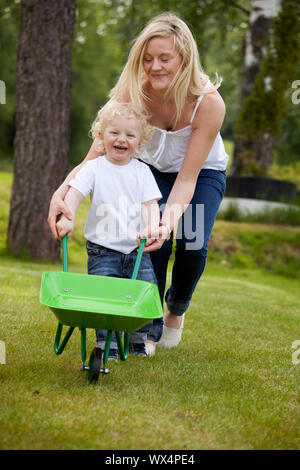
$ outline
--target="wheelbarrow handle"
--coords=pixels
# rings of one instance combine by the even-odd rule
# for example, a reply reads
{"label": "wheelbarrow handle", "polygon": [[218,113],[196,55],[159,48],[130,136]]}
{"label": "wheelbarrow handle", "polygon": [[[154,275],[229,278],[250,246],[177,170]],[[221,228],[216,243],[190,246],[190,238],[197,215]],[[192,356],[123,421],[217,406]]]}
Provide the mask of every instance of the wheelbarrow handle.
{"label": "wheelbarrow handle", "polygon": [[[134,268],[132,276],[132,279],[136,279],[137,277],[138,272],[143,252],[144,247],[146,242],[146,238],[143,238],[140,243],[139,249]],[[62,240],[62,251],[63,267],[63,271],[66,272],[68,271],[68,260],[67,239],[67,235],[64,235],[63,239]]]}
{"label": "wheelbarrow handle", "polygon": [[146,241],[146,238],[141,239],[141,240],[139,248],[138,253],[135,264],[132,276],[132,279],[136,279],[139,269],[143,252]]}
{"label": "wheelbarrow handle", "polygon": [[64,235],[62,241],[62,253],[63,267],[63,271],[66,272],[68,271],[68,260],[67,243],[67,235]]}

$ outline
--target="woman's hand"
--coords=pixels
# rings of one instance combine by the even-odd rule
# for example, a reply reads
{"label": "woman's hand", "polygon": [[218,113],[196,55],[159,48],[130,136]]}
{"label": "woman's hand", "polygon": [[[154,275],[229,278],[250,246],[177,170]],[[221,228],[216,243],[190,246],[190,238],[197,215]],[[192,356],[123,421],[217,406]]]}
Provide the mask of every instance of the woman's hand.
{"label": "woman's hand", "polygon": [[[146,252],[150,252],[155,251],[160,249],[163,244],[165,240],[162,240],[158,238],[159,239],[151,239],[151,242],[147,242],[143,251]],[[138,241],[138,245],[139,247],[139,243]]]}
{"label": "woman's hand", "polygon": [[147,228],[140,232],[137,236],[137,242],[139,247],[140,245],[141,239],[146,238],[147,240],[145,245],[144,252],[151,252],[160,249],[164,242],[170,238],[170,228],[166,225],[162,225],[151,231]]}
{"label": "woman's hand", "polygon": [[55,192],[52,197],[49,208],[48,218],[47,220],[54,238],[58,240],[61,238],[58,232],[56,224],[59,216],[63,214],[67,219],[72,220],[72,214],[69,209],[67,205],[64,201],[59,193]]}
{"label": "woman's hand", "polygon": [[74,221],[72,220],[70,220],[63,215],[62,215],[59,220],[56,224],[56,227],[60,241],[63,237],[63,236],[67,234],[67,236],[69,239],[74,229]]}

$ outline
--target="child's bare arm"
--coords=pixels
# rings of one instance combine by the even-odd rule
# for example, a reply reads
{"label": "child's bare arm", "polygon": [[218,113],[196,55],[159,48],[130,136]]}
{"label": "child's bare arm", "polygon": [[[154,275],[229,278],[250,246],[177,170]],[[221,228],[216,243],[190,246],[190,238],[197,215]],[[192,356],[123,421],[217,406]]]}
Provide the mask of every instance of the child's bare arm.
{"label": "child's bare arm", "polygon": [[65,201],[69,208],[72,218],[71,220],[66,217],[62,215],[56,225],[60,240],[66,233],[70,238],[74,228],[75,215],[78,207],[84,198],[81,192],[71,186],[67,194],[66,193]]}

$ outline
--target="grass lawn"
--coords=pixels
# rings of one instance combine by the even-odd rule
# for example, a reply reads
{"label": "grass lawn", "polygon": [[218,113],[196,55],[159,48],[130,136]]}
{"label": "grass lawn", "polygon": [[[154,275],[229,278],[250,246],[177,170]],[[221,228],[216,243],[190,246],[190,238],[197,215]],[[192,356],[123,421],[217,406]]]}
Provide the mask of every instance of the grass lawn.
{"label": "grass lawn", "polygon": [[[6,344],[6,364],[0,364],[0,449],[150,449],[300,449],[299,378],[300,366],[292,363],[292,342],[300,338],[299,324],[300,310],[299,277],[285,276],[259,268],[257,259],[253,265],[234,264],[233,257],[227,262],[217,253],[212,257],[197,288],[186,317],[183,339],[178,348],[169,351],[159,350],[153,358],[141,358],[129,357],[127,361],[109,365],[111,373],[99,379],[97,384],[88,386],[81,370],[80,335],[77,328],[62,355],[56,356],[53,350],[57,321],[51,311],[39,304],[39,290],[42,271],[62,268],[58,265],[33,262],[10,257],[4,250],[8,208],[10,176],[2,174],[0,178],[0,250],[1,317],[0,338]],[[76,231],[70,245],[69,271],[85,272],[86,257],[81,231],[87,208],[85,204],[80,207]],[[228,247],[221,237],[227,230],[238,232],[239,251],[242,245],[241,228],[247,226],[217,220],[214,234],[226,251]],[[88,329],[88,355],[95,345],[94,331]],[[255,229],[249,223],[248,232]],[[273,227],[273,232],[285,230]]]}

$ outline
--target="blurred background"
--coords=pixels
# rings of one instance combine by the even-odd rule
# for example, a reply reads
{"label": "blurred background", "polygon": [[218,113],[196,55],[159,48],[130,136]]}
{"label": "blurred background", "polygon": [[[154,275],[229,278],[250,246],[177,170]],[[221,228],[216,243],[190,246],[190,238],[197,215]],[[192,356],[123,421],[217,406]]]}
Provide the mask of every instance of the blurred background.
{"label": "blurred background", "polygon": [[[189,25],[197,40],[202,65],[213,81],[216,71],[223,79],[220,91],[226,104],[227,111],[222,133],[229,153],[232,154],[234,135],[234,126],[238,113],[243,71],[244,43],[245,35],[249,27],[249,19],[252,4],[251,0],[228,1],[212,0],[178,0],[174,1],[166,0],[139,1],[129,0],[76,0],[76,19],[72,55],[72,99],[70,123],[71,130],[69,158],[71,167],[79,162],[86,154],[91,142],[88,133],[98,108],[106,102],[108,93],[114,84],[126,60],[132,40],[153,16],[164,11],[172,11],[180,15]],[[6,83],[6,106],[0,106],[0,151],[1,167],[10,168],[13,156],[13,141],[15,133],[16,89],[16,72],[19,25],[20,1],[0,0],[0,42],[1,46],[0,65],[0,79]],[[288,109],[287,115],[282,119],[280,135],[276,139],[273,165],[269,172],[270,175],[287,176],[293,180],[298,172],[289,171],[278,166],[296,165],[300,160],[300,107],[292,103],[291,94],[296,91],[292,87],[292,82],[300,78],[300,66],[298,62],[298,70],[286,90],[286,97]]]}
{"label": "blurred background", "polygon": [[[0,103],[0,171],[14,173],[15,185],[12,190],[8,236],[10,250],[15,254],[31,248],[28,239],[16,240],[16,226],[19,233],[28,229],[28,219],[23,228],[19,224],[21,212],[25,221],[26,206],[33,206],[31,196],[19,192],[25,177],[33,184],[52,171],[46,168],[47,160],[51,161],[50,152],[54,151],[59,174],[55,174],[46,186],[50,189],[45,196],[36,190],[37,199],[43,197],[46,203],[37,210],[42,218],[35,217],[40,227],[46,217],[50,196],[64,178],[67,171],[83,160],[91,144],[89,129],[98,109],[107,101],[109,91],[114,85],[125,63],[133,40],[151,18],[164,11],[172,11],[186,21],[196,38],[203,68],[213,82],[217,74],[223,79],[219,90],[226,104],[226,116],[221,132],[229,158],[228,175],[269,178],[293,182],[298,192],[300,187],[300,59],[299,2],[295,0],[239,0],[233,1],[213,0],[88,0],[40,1],[0,0],[0,79],[5,86],[5,102]],[[57,49],[70,47],[70,81],[61,85],[44,78],[43,70],[51,66],[51,43],[54,50],[57,40]],[[54,126],[65,126],[54,115],[55,105],[52,101],[68,94],[65,116],[70,112],[67,132],[50,147],[41,135],[54,135]],[[58,259],[57,247],[53,252],[46,224],[39,237],[49,237],[49,243],[40,254],[32,253],[33,257]],[[21,144],[27,140],[27,149],[40,140],[43,153],[33,150],[25,154]],[[36,96],[45,97],[40,110],[35,102]],[[62,68],[62,77],[67,76],[69,64],[65,62]],[[52,110],[46,119],[42,115],[48,103]],[[16,119],[18,102],[20,115],[25,114],[23,121]],[[69,25],[68,34],[60,24],[61,17],[64,25]],[[299,206],[299,195],[290,202]],[[30,81],[32,86],[30,97],[27,86]],[[40,170],[36,172],[37,163],[42,161]],[[19,201],[27,198],[22,209]],[[20,134],[16,144],[18,121]],[[68,35],[71,45],[63,38]],[[231,207],[230,217],[235,216]],[[43,37],[44,43],[38,41]]]}

